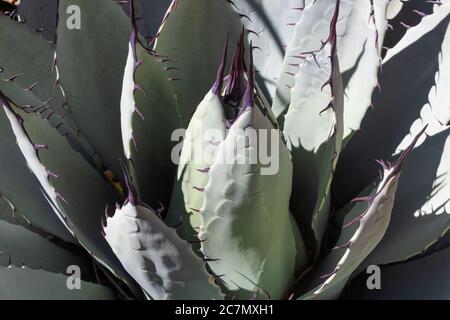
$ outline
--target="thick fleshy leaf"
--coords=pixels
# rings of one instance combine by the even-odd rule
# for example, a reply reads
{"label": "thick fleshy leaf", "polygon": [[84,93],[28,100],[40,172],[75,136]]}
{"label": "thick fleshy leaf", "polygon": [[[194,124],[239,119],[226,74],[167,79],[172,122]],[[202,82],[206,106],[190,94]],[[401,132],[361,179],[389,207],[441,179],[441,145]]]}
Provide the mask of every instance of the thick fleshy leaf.
{"label": "thick fleshy leaf", "polygon": [[[57,62],[60,78],[59,80],[65,92],[67,102],[71,109],[73,116],[81,131],[92,144],[102,160],[105,166],[117,175],[120,170],[119,159],[123,157],[123,151],[120,142],[120,91],[123,73],[127,55],[127,47],[130,31],[128,19],[118,4],[108,0],[89,1],[79,0],[61,0],[59,10],[60,21],[57,32],[57,42],[56,46]],[[80,29],[69,29],[66,20],[80,19]],[[78,17],[78,10],[66,12],[71,5],[77,5],[80,10]]]}
{"label": "thick fleshy leaf", "polygon": [[377,86],[377,76],[381,58],[381,52],[385,31],[387,27],[386,12],[387,0],[373,2],[367,1],[341,0],[319,0],[307,4],[295,27],[295,31],[291,41],[287,46],[285,59],[282,66],[277,86],[276,96],[274,100],[273,107],[276,116],[285,113],[291,101],[291,89],[294,85],[293,76],[302,73],[304,58],[321,48],[321,41],[325,41],[329,33],[328,26],[337,5],[339,6],[339,18],[337,22],[337,44],[341,70],[344,82],[344,122],[345,126],[344,137],[348,136],[352,131],[358,129],[360,122],[371,103],[372,90]]}
{"label": "thick fleshy leaf", "polygon": [[448,267],[450,264],[450,248],[428,256],[416,259],[409,262],[396,265],[381,267],[380,280],[381,288],[378,290],[368,290],[367,285],[369,274],[364,273],[353,280],[343,293],[343,298],[357,300],[361,299],[366,300],[446,300],[450,299],[450,288],[447,283],[450,283],[450,270]]}
{"label": "thick fleshy leaf", "polygon": [[167,227],[157,213],[149,208],[130,201],[121,208],[117,209],[113,217],[107,219],[107,225],[104,229],[106,239],[125,268],[134,278],[148,295],[153,299],[161,300],[222,299],[222,295],[218,286],[213,283],[213,279],[207,272],[205,263],[195,255],[191,248],[190,244],[179,238],[175,230]]}
{"label": "thick fleshy leaf", "polygon": [[168,75],[159,58],[148,53],[137,40],[136,27],[133,20],[133,31],[129,47],[129,52],[124,74],[121,102],[121,125],[125,156],[132,161],[132,172],[142,200],[152,206],[157,206],[159,201],[168,207],[176,168],[171,157],[175,142],[171,141],[172,133],[182,125],[177,112],[176,100],[172,93]]}
{"label": "thick fleshy leaf", "polygon": [[68,275],[57,274],[41,270],[35,270],[26,268],[10,267],[0,267],[0,300],[107,300],[116,299],[113,291],[103,286],[89,282],[81,281],[81,289],[77,289],[69,290],[67,284],[72,282]]}
{"label": "thick fleshy leaf", "polygon": [[304,7],[313,1],[311,0],[233,0],[234,8],[240,14],[242,22],[247,30],[249,30],[248,37],[249,42],[252,42],[255,49],[253,50],[254,56],[255,67],[257,71],[256,78],[266,95],[270,99],[270,104],[275,92],[276,84],[280,69],[285,56],[285,48],[292,38],[295,23],[300,19]]}
{"label": "thick fleshy leaf", "polygon": [[231,44],[238,39],[242,26],[238,16],[228,1],[194,0],[173,0],[170,9],[167,14],[154,47],[157,54],[164,57],[165,65],[169,71],[169,77],[172,82],[173,92],[177,99],[178,113],[186,128],[193,113],[214,81],[219,55],[214,54],[221,52],[228,33]]}
{"label": "thick fleshy leaf", "polygon": [[288,147],[291,152],[294,170],[291,203],[291,209],[299,225],[307,246],[315,258],[319,253],[323,236],[329,219],[330,203],[330,186],[336,164],[338,160],[342,142],[343,132],[343,89],[338,60],[336,53],[336,25],[339,12],[337,9],[331,23],[329,39],[320,51],[306,58],[303,64],[301,73],[295,75],[295,86],[291,89],[292,100],[284,119],[284,134],[287,140]]}
{"label": "thick fleshy leaf", "polygon": [[298,299],[336,299],[353,272],[363,260],[376,246],[383,236],[389,224],[394,197],[398,183],[399,174],[395,173],[394,169],[385,169],[383,174],[385,178],[372,191],[368,202],[362,202],[355,205],[346,217],[342,231],[338,241],[338,245],[315,267],[309,279],[301,280],[308,284],[306,293],[302,294]]}
{"label": "thick fleshy leaf", "polygon": [[189,225],[196,230],[200,227],[201,221],[199,210],[203,207],[204,201],[204,190],[208,183],[209,179],[209,175],[206,169],[211,167],[215,159],[219,143],[225,138],[226,125],[226,121],[222,104],[219,96],[210,91],[199,105],[191,120],[187,130],[180,159],[180,163],[178,171],[178,179],[181,180],[182,190],[184,197],[185,210],[189,215]]}
{"label": "thick fleshy leaf", "polygon": [[[225,68],[227,60],[228,38],[224,48],[223,56],[218,68],[216,80],[211,89],[202,101],[198,106],[187,128],[180,157],[180,161],[178,169],[177,180],[174,186],[174,193],[175,195],[168,213],[168,221],[172,223],[174,219],[189,220],[189,223],[182,223],[181,230],[178,228],[180,236],[187,240],[193,240],[196,236],[199,230],[201,223],[200,210],[204,204],[204,191],[209,181],[209,169],[212,165],[215,159],[219,144],[224,140],[226,133],[227,121],[225,113],[222,94]],[[179,208],[178,199],[178,193],[183,193],[183,198],[184,210]],[[235,58],[237,58],[239,52],[242,48],[240,43],[236,49]],[[188,215],[181,215],[184,211]]]}
{"label": "thick fleshy leaf", "polygon": [[[436,83],[436,75],[443,61],[441,54],[442,48],[450,19],[449,13],[450,9],[449,5],[442,5],[435,13],[424,18],[420,24],[409,30],[401,42],[387,54],[383,64],[383,71],[380,76],[381,92],[373,95],[374,108],[368,111],[362,122],[362,130],[355,133],[346,146],[337,165],[335,178],[332,185],[333,201],[337,207],[341,207],[360,192],[375,179],[378,173],[378,169],[374,159],[386,159],[390,160],[405,136],[410,133],[410,128],[414,121],[420,116],[422,107],[429,102],[430,91]],[[380,131],[380,123],[384,125]]]}
{"label": "thick fleshy leaf", "polygon": [[420,146],[413,150],[403,169],[395,199],[391,222],[383,239],[369,257],[364,261],[359,270],[363,269],[369,265],[380,264],[403,261],[421,253],[438,241],[450,228],[450,128],[443,132],[427,138]]}
{"label": "thick fleshy leaf", "polygon": [[39,183],[30,171],[17,145],[15,137],[3,108],[0,113],[0,147],[2,151],[2,155],[0,158],[0,196],[10,203],[11,208],[18,216],[25,217],[27,221],[49,233],[54,235],[64,240],[73,242],[75,241],[73,237],[55,215],[52,208],[47,201],[42,191]]}
{"label": "thick fleshy leaf", "polygon": [[[272,298],[279,299],[285,295],[294,278],[296,271],[302,271],[307,263],[305,248],[296,226],[291,219],[289,208],[289,199],[291,191],[292,169],[289,153],[277,130],[273,129],[273,124],[252,101],[244,100],[243,111],[231,127],[225,140],[219,144],[216,158],[209,171],[209,181],[204,191],[205,202],[200,211],[201,221],[199,237],[201,241],[201,251],[209,261],[209,266],[214,273],[221,276],[226,293],[233,297],[249,300],[256,291],[259,298],[268,295]],[[254,158],[255,154],[260,155],[261,150],[270,150],[271,159],[277,163],[262,164],[261,159]],[[243,133],[246,129],[254,132],[254,136]]]}
{"label": "thick fleshy leaf", "polygon": [[302,295],[298,299],[336,299],[353,273],[361,263],[374,249],[384,236],[390,222],[399,180],[404,162],[419,139],[424,134],[424,128],[414,139],[408,147],[400,156],[393,166],[381,161],[382,173],[381,181],[370,190],[370,194],[353,200],[355,203],[345,217],[337,244],[328,255],[324,257],[302,283],[300,283]]}
{"label": "thick fleshy leaf", "polygon": [[61,134],[67,137],[73,148],[82,153],[91,164],[101,170],[102,161],[96,153],[92,145],[80,131],[72,116],[71,111],[65,99],[64,91],[60,85],[58,68],[55,64],[54,48],[40,35],[31,31],[22,24],[5,17],[0,17],[1,33],[0,41],[4,55],[1,62],[0,75],[0,89],[13,103],[29,112],[41,113],[45,117],[49,118],[52,125],[59,130]]}
{"label": "thick fleshy leaf", "polygon": [[291,40],[287,45],[285,58],[280,70],[274,100],[272,106],[273,112],[277,118],[286,113],[291,101],[291,90],[295,84],[295,75],[300,73],[304,63],[304,59],[322,48],[322,41],[326,41],[330,33],[330,25],[336,11],[336,5],[340,2],[333,0],[319,0],[313,1],[304,8],[300,19],[296,22]]}
{"label": "thick fleshy leaf", "polygon": [[114,203],[118,198],[111,186],[86,162],[80,154],[71,149],[66,140],[44,119],[34,114],[28,114],[9,104],[6,97],[1,96],[2,110],[8,118],[20,149],[28,166],[38,180],[47,200],[60,220],[72,233],[88,252],[120,278],[125,280],[129,279],[127,275],[105,241],[101,236],[101,219],[106,205]]}

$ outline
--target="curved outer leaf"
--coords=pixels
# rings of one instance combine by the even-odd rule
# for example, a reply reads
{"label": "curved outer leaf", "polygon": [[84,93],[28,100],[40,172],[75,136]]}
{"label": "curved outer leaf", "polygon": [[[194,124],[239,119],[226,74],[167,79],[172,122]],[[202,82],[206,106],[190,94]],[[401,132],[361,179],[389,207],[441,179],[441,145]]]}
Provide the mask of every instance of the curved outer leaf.
{"label": "curved outer leaf", "polygon": [[[86,249],[101,263],[111,270],[116,276],[127,281],[129,278],[101,235],[101,217],[107,204],[114,203],[118,197],[104,179],[76,152],[69,147],[66,140],[58,134],[56,130],[49,125],[47,121],[34,114],[28,114],[12,107],[1,93],[2,111],[6,113],[20,149],[28,166],[38,180],[47,200],[60,220]],[[36,145],[31,141],[39,141]]]}
{"label": "curved outer leaf", "polygon": [[383,171],[379,185],[374,187],[369,196],[354,199],[355,204],[346,216],[337,245],[316,267],[308,282],[306,293],[302,294],[299,299],[333,299],[337,298],[353,272],[374,249],[382,239],[389,225],[401,171],[406,158],[424,132],[425,127],[414,139],[408,147],[400,156],[396,163],[392,166],[380,161]]}
{"label": "curved outer leaf", "polygon": [[27,167],[20,150],[17,145],[15,137],[10,125],[7,117],[2,108],[0,111],[0,147],[2,151],[2,155],[0,158],[0,197],[4,198],[12,205],[15,212],[19,215],[24,217],[32,224],[64,240],[74,242],[75,240],[65,227],[60,222],[54,214],[52,209],[41,190],[39,183]]}
{"label": "curved outer leaf", "polygon": [[93,283],[81,281],[81,290],[68,290],[67,283],[71,281],[66,275],[56,274],[41,270],[36,270],[25,268],[9,267],[11,268],[0,267],[0,299],[3,300],[106,300],[115,299],[114,293],[106,287]]}
{"label": "curved outer leaf", "polygon": [[173,92],[177,99],[178,113],[186,128],[193,113],[214,81],[217,65],[216,55],[211,53],[221,52],[227,33],[232,44],[238,39],[242,26],[238,15],[234,12],[230,3],[226,1],[196,0],[173,0],[171,7],[167,13],[153,49],[160,55],[164,57],[165,65],[169,70],[169,78],[172,82]]}
{"label": "curved outer leaf", "polygon": [[59,67],[60,82],[66,94],[67,103],[71,106],[73,116],[81,131],[92,144],[104,162],[105,166],[117,175],[120,170],[118,159],[124,157],[120,142],[120,114],[119,101],[123,67],[126,63],[128,38],[130,33],[128,20],[119,5],[109,0],[90,1],[78,0],[60,0],[59,15],[63,22],[71,15],[66,12],[70,4],[79,6],[81,14],[80,18],[81,24],[80,29],[70,30],[65,23],[59,23],[57,31],[58,40],[56,45],[57,63]]}
{"label": "curved outer leaf", "polygon": [[441,238],[450,228],[450,130],[448,129],[444,132],[429,137],[418,147],[412,151],[408,161],[403,168],[395,200],[391,222],[385,236],[370,256],[364,261],[359,270],[361,270],[369,265],[380,264],[403,261],[423,252]]}
{"label": "curved outer leaf", "polygon": [[[288,205],[291,190],[292,168],[288,151],[269,119],[263,115],[259,108],[245,100],[244,109],[230,129],[226,138],[219,146],[216,159],[209,172],[209,181],[204,191],[205,202],[201,212],[202,223],[200,228],[201,250],[206,258],[211,259],[209,266],[214,273],[221,276],[227,294],[243,299],[250,298],[255,290],[267,294],[272,298],[281,299],[294,279],[295,271],[304,269],[307,263],[305,249],[297,230],[291,218]],[[271,142],[278,143],[279,148],[271,149],[272,159],[279,160],[279,168],[277,172],[268,173],[258,158],[252,165],[252,154],[263,145],[268,149]],[[263,136],[260,131],[256,131],[254,137],[244,135],[245,130],[263,130],[268,136]]]}
{"label": "curved outer leaf", "polygon": [[399,173],[392,169],[385,169],[383,173],[384,177],[380,184],[372,191],[367,203],[362,202],[355,205],[346,216],[343,229],[338,241],[338,245],[319,264],[315,269],[306,293],[302,294],[299,299],[336,299],[353,272],[359,265],[371,252],[382,238],[389,224],[392,209],[394,202],[394,196],[398,185]]}
{"label": "curved outer leaf", "polygon": [[276,83],[285,55],[285,46],[291,41],[295,23],[300,19],[304,7],[313,1],[311,0],[233,0],[234,8],[240,14],[242,22],[247,30],[249,30],[248,37],[249,42],[252,42],[255,49],[253,50],[255,67],[257,71],[256,76],[259,83],[263,90],[267,92],[267,96],[271,101],[275,93]]}
{"label": "curved outer leaf", "polygon": [[176,102],[172,94],[170,82],[161,62],[158,58],[149,54],[137,40],[137,30],[133,21],[133,29],[129,47],[129,52],[124,74],[121,102],[121,119],[122,139],[124,147],[125,156],[132,161],[133,173],[141,197],[145,203],[155,206],[160,202],[168,206],[176,167],[171,158],[171,154],[174,144],[171,140],[172,132],[182,125],[177,113]]}
{"label": "curved outer leaf", "polygon": [[343,293],[344,299],[383,300],[446,300],[450,299],[450,289],[448,285],[450,281],[450,271],[448,267],[450,264],[450,248],[427,256],[413,260],[413,261],[391,266],[386,266],[381,268],[381,290],[368,290],[366,282],[369,275],[365,274],[353,280],[349,286]]}
{"label": "curved outer leaf", "polygon": [[[386,55],[380,79],[382,86],[382,92],[374,95],[374,108],[367,113],[362,123],[363,130],[356,132],[346,145],[336,169],[336,174],[332,185],[333,201],[339,208],[355,196],[376,178],[378,169],[373,159],[391,159],[402,140],[409,134],[411,126],[420,114],[424,105],[428,103],[431,89],[436,83],[436,73],[444,61],[440,54],[450,18],[448,5],[442,5],[435,13],[422,19],[421,23],[415,27],[409,29],[404,39]],[[427,130],[431,130],[437,126],[431,124]],[[380,123],[383,123],[383,130],[380,130]],[[369,143],[371,148],[366,148]]]}
{"label": "curved outer leaf", "polygon": [[302,67],[302,71],[295,76],[295,86],[291,89],[292,100],[285,116],[284,131],[288,147],[291,152],[294,169],[293,190],[291,198],[291,209],[299,225],[308,247],[312,252],[312,256],[317,256],[320,250],[322,239],[328,222],[330,206],[330,187],[334,171],[341,148],[343,132],[343,90],[338,61],[335,51],[336,24],[339,11],[337,7],[329,29],[330,31],[329,39],[321,50],[305,59]]}
{"label": "curved outer leaf", "polygon": [[[443,234],[449,230],[449,205],[448,174],[449,170],[448,163],[449,152],[448,127],[442,126],[440,122],[445,122],[446,95],[449,95],[442,88],[446,86],[448,55],[448,21],[444,26],[447,30],[439,56],[438,71],[434,79],[435,83],[428,96],[428,102],[420,112],[420,118],[413,122],[410,131],[397,148],[397,152],[403,149],[417,131],[419,126],[429,124],[426,132],[430,137],[418,142],[424,144],[412,153],[410,161],[405,167],[397,195],[392,221],[385,237],[374,251],[360,267],[359,271],[372,264],[381,264],[405,260],[424,251],[440,239]],[[442,5],[431,17],[425,17],[420,25],[409,30],[402,41],[388,54],[387,59],[393,59],[420,39],[425,37],[428,32],[439,25],[439,21],[449,13]],[[436,19],[436,14],[441,14],[440,18]]]}
{"label": "curved outer leaf", "polygon": [[206,271],[204,262],[193,253],[190,244],[179,238],[175,230],[167,227],[159,216],[159,213],[137,203],[137,197],[129,181],[130,194],[127,202],[122,207],[117,209],[113,217],[107,217],[107,224],[104,229],[106,239],[125,268],[135,279],[152,299],[176,300],[183,299],[222,299],[219,287],[213,284],[212,278]]}
{"label": "curved outer leaf", "polygon": [[57,22],[57,1],[53,0],[41,0],[37,1],[33,0],[21,0],[18,9],[18,13],[25,19],[27,27],[38,32],[42,33],[45,38],[50,41],[53,41],[55,38]]}

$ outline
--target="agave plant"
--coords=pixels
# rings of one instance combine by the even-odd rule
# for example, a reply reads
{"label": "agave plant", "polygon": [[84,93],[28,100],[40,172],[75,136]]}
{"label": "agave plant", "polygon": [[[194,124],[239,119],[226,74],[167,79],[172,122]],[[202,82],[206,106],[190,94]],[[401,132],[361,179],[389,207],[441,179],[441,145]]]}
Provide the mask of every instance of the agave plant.
{"label": "agave plant", "polygon": [[[351,0],[143,0],[22,0],[19,8],[0,17],[0,299],[30,298],[59,299],[246,299],[429,298],[448,299],[450,203],[450,103],[450,5],[449,1]],[[374,265],[381,267],[381,290],[366,288],[367,272]],[[267,159],[253,156],[264,148]],[[215,132],[206,138],[204,132]]]}

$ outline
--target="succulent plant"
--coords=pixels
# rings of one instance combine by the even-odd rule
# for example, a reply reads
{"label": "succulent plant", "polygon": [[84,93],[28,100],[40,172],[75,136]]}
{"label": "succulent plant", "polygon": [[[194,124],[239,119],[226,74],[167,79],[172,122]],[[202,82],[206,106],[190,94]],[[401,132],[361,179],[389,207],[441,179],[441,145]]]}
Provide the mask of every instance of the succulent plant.
{"label": "succulent plant", "polygon": [[[450,177],[450,90],[450,1],[372,0],[95,0],[22,0],[19,7],[0,16],[0,280],[0,299],[30,298],[59,299],[326,299],[365,297],[377,299],[450,298],[444,279],[449,279]],[[370,290],[365,287],[368,267],[380,266],[382,289]],[[403,287],[405,277],[415,278]]]}

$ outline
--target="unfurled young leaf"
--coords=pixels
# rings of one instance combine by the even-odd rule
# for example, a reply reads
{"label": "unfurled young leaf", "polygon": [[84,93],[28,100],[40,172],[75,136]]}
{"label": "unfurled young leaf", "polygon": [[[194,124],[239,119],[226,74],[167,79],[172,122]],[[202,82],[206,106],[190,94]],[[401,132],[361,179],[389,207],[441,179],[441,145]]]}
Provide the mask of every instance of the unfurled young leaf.
{"label": "unfurled young leaf", "polygon": [[[204,188],[196,191],[203,193],[203,205],[197,209],[201,221],[198,234],[202,253],[208,261],[208,265],[213,273],[220,277],[225,293],[230,297],[249,299],[256,292],[258,297],[268,297],[279,299],[285,295],[297,272],[306,267],[307,259],[303,242],[294,223],[289,210],[292,170],[288,151],[279,133],[264,111],[265,106],[260,104],[253,78],[253,64],[251,60],[247,74],[244,73],[242,46],[237,48],[232,70],[224,83],[222,91],[223,62],[219,69],[218,80],[206,99],[213,99],[212,103],[197,108],[198,115],[202,114],[204,106],[210,108],[209,115],[216,117],[217,139],[208,142],[214,145],[211,165],[200,170],[209,178]],[[207,125],[206,118],[194,118],[190,125],[191,129],[199,124]],[[272,162],[263,164],[262,151]],[[225,124],[229,128],[225,136],[221,136]],[[223,115],[221,109],[227,111],[229,119]],[[270,203],[265,202],[268,197],[273,197]],[[221,104],[221,91],[225,94]]]}

